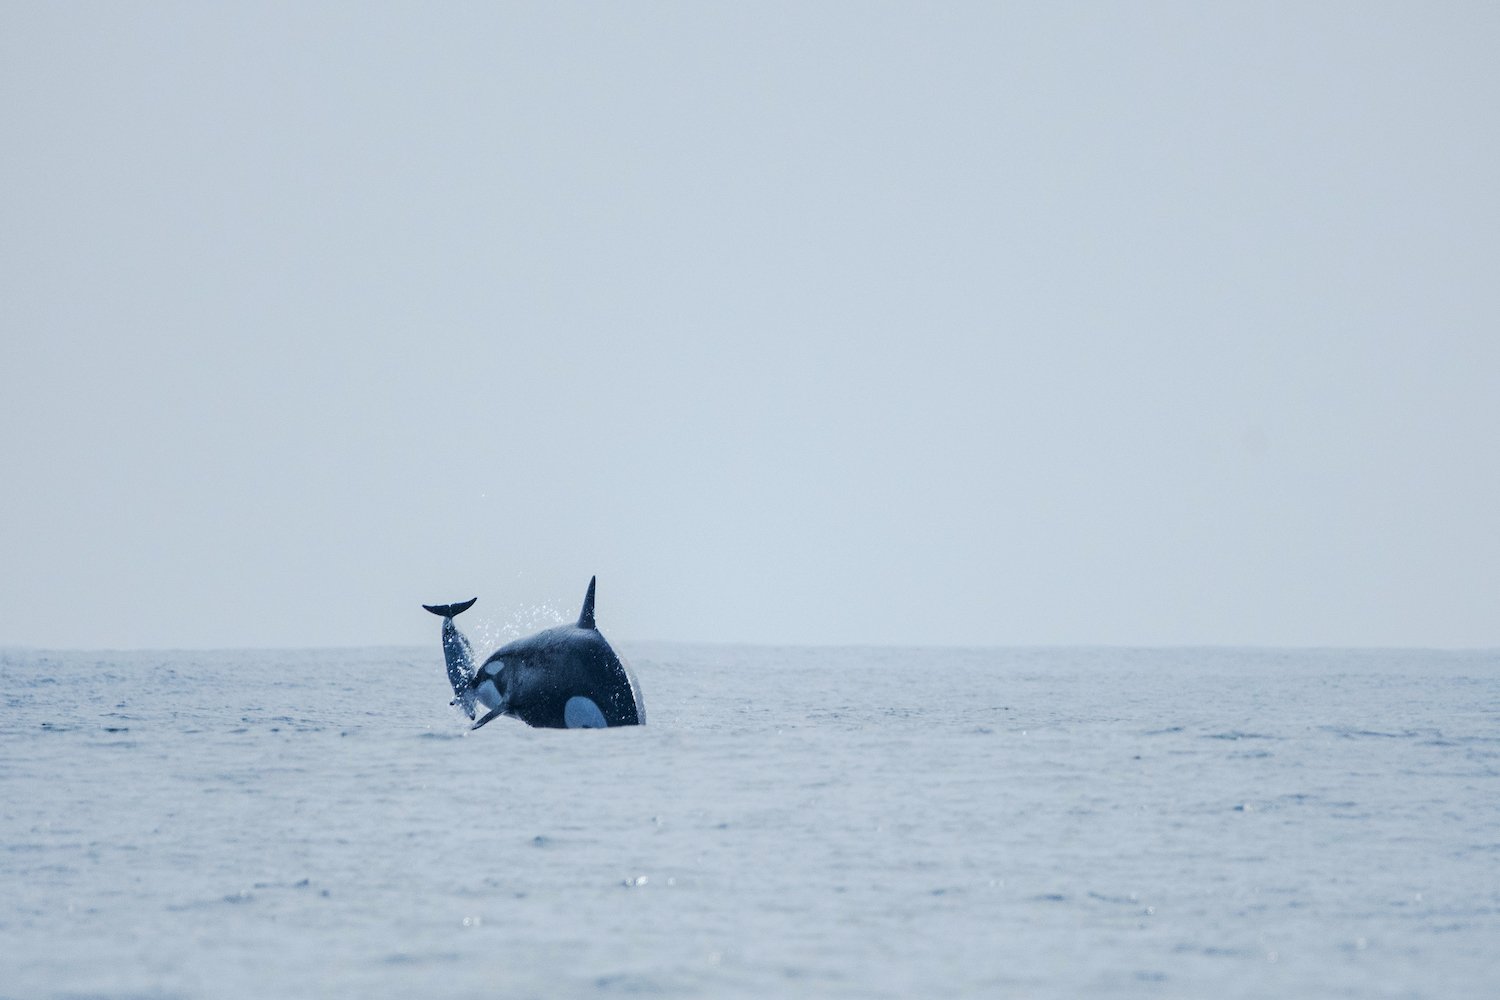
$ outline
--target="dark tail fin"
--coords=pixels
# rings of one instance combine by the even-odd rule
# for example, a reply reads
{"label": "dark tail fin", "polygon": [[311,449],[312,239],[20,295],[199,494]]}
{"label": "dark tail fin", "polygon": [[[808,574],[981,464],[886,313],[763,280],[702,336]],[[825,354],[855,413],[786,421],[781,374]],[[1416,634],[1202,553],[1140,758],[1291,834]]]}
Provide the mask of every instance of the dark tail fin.
{"label": "dark tail fin", "polygon": [[471,607],[478,599],[474,598],[466,602],[446,605],[423,605],[425,610],[445,618],[452,618]]}
{"label": "dark tail fin", "polygon": [[591,579],[577,624],[579,628],[594,630],[596,628],[594,612],[596,577],[591,577]]}

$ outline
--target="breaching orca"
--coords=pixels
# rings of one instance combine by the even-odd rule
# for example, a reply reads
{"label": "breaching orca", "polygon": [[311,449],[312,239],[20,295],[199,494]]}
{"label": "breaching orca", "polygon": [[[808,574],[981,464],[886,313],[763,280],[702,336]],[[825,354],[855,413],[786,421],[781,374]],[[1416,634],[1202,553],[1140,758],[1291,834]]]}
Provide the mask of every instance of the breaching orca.
{"label": "breaching orca", "polygon": [[458,705],[474,720],[476,703],[490,710],[471,727],[477,729],[501,715],[510,715],[534,727],[563,728],[599,728],[643,724],[646,718],[636,679],[596,627],[594,617],[595,579],[591,579],[577,624],[556,627],[510,643],[493,653],[477,670],[473,667],[471,646],[453,623],[453,617],[474,605],[475,600],[449,605],[422,605],[426,610],[443,617],[442,640],[448,677]]}

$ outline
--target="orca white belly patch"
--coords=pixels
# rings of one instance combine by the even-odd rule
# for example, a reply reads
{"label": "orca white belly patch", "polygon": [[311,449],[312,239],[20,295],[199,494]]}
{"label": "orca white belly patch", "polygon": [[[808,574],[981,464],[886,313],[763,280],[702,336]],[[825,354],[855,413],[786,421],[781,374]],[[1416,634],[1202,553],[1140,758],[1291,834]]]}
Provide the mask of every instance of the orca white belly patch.
{"label": "orca white belly patch", "polygon": [[603,713],[594,701],[584,696],[572,696],[566,703],[564,709],[564,720],[567,728],[606,728],[607,724]]}

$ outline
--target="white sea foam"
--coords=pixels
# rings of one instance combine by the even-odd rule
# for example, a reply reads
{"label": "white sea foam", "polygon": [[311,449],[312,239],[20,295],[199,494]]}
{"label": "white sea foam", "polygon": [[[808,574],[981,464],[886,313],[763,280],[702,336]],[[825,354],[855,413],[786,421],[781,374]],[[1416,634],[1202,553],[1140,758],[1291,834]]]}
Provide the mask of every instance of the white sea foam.
{"label": "white sea foam", "polygon": [[473,734],[451,707],[436,638],[431,649],[157,654],[0,653],[0,996],[589,996],[625,992],[727,996],[1492,996],[1500,982],[1500,654],[1414,652],[772,649],[627,645],[652,709],[651,726],[606,732],[540,731],[503,719]]}

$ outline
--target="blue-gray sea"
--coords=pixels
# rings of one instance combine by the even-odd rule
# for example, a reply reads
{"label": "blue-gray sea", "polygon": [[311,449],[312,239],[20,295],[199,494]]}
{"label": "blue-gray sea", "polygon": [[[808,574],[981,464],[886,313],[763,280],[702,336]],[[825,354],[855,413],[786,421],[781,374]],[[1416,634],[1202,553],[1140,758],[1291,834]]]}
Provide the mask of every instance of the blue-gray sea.
{"label": "blue-gray sea", "polygon": [[436,636],[429,649],[145,653],[0,652],[0,997],[604,997],[616,995],[746,997],[1492,997],[1500,995],[1500,653],[1407,651],[781,648],[621,644],[642,685],[650,724],[637,730],[539,731],[505,719],[473,733],[451,707]]}

